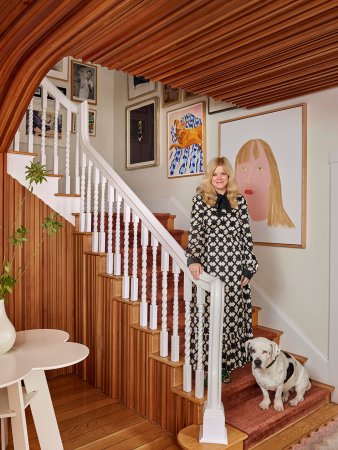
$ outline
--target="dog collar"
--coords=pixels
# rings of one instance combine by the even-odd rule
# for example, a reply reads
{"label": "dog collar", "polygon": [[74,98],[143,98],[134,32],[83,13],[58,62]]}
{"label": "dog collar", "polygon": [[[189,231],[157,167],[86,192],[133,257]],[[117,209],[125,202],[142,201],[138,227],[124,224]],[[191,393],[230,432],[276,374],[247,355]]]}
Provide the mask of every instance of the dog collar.
{"label": "dog collar", "polygon": [[277,358],[276,358],[267,366],[266,367],[266,368],[270,368],[275,362]]}

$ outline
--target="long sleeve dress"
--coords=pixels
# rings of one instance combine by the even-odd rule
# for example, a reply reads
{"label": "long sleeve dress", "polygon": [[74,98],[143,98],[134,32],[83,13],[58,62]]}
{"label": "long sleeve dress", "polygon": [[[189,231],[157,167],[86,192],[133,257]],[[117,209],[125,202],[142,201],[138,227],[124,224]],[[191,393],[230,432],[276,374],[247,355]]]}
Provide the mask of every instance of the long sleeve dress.
{"label": "long sleeve dress", "polygon": [[[252,332],[252,315],[251,294],[249,284],[242,288],[240,286],[242,275],[251,278],[257,270],[258,266],[256,258],[253,252],[253,246],[249,223],[247,206],[244,196],[237,196],[238,208],[231,208],[229,201],[227,208],[221,209],[216,205],[211,207],[205,204],[200,194],[194,195],[191,217],[191,228],[189,234],[189,244],[186,253],[188,260],[188,265],[194,262],[199,262],[205,272],[219,278],[225,283],[224,316],[222,351],[222,367],[229,372],[244,365],[247,361],[245,349],[245,342],[253,337]],[[192,330],[191,337],[191,365],[196,369],[197,358],[198,320],[196,297],[194,293],[192,302],[191,315]],[[204,312],[203,355],[204,366],[207,371],[209,334],[210,304],[210,294],[206,292]]]}

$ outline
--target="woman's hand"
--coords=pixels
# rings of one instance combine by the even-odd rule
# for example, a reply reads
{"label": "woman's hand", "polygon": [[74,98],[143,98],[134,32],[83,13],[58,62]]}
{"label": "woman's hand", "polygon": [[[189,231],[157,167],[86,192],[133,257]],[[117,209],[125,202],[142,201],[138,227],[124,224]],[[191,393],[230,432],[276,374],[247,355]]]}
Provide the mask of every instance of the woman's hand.
{"label": "woman's hand", "polygon": [[189,269],[192,275],[195,280],[198,280],[203,271],[202,268],[201,264],[197,263],[194,263],[189,265]]}
{"label": "woman's hand", "polygon": [[241,288],[242,288],[248,284],[249,282],[249,278],[248,278],[244,276],[242,276],[241,283]]}

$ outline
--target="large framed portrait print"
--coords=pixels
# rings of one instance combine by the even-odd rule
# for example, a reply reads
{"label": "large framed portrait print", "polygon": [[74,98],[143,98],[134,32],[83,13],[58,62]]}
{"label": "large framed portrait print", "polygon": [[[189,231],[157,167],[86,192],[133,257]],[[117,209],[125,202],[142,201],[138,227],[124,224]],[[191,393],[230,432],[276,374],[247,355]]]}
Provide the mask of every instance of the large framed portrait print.
{"label": "large framed portrait print", "polygon": [[248,206],[251,229],[255,244],[264,245],[305,248],[306,244],[306,104],[300,104],[293,106],[287,107],[219,122],[219,155],[227,157],[233,166],[240,193],[245,197]]}

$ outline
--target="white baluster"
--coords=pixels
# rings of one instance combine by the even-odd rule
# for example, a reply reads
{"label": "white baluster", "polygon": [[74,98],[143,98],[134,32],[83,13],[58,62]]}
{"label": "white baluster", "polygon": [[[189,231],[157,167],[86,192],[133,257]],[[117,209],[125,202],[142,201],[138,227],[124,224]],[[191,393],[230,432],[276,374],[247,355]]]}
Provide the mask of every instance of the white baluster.
{"label": "white baluster", "polygon": [[55,98],[55,105],[54,112],[55,116],[54,127],[54,138],[53,159],[53,173],[58,175],[59,171],[59,164],[58,143],[58,121],[60,105],[59,101]]}
{"label": "white baluster", "polygon": [[102,177],[101,184],[101,202],[100,223],[99,244],[99,252],[105,253],[105,195],[106,179],[103,175]]}
{"label": "white baluster", "polygon": [[41,155],[40,160],[41,164],[46,166],[46,124],[47,104],[47,89],[43,86],[41,87],[42,91],[42,115],[41,136]]}
{"label": "white baluster", "polygon": [[191,334],[191,313],[192,287],[192,281],[185,274],[184,279],[184,291],[185,313],[185,361],[183,367],[183,390],[186,392],[191,392],[192,386],[192,370],[190,362],[190,356]]}
{"label": "white baluster", "polygon": [[178,265],[173,261],[172,270],[174,277],[174,291],[173,314],[173,333],[171,339],[171,361],[175,362],[179,362],[179,345],[178,322],[178,288],[180,269]]}
{"label": "white baluster", "polygon": [[70,110],[66,110],[67,115],[66,124],[66,161],[65,170],[66,190],[66,194],[70,194],[70,143],[71,123],[71,112]]}
{"label": "white baluster", "polygon": [[33,99],[32,99],[29,105],[28,112],[28,152],[32,153],[34,149],[33,148]]}
{"label": "white baluster", "polygon": [[91,202],[91,197],[92,181],[91,177],[93,164],[91,160],[88,159],[88,163],[87,168],[88,166],[87,175],[87,185],[86,206],[86,229],[87,233],[92,231],[92,226],[91,219],[92,221]]}
{"label": "white baluster", "polygon": [[169,255],[162,246],[161,253],[161,260],[162,282],[162,321],[160,337],[160,356],[164,357],[168,357],[168,340],[167,319],[167,291],[168,283],[167,283],[169,267]]}
{"label": "white baluster", "polygon": [[129,298],[130,292],[130,288],[129,265],[129,234],[130,212],[130,208],[128,204],[124,200],[124,265],[122,285],[122,298],[126,299]]}
{"label": "white baluster", "polygon": [[114,189],[109,183],[108,188],[108,236],[107,249],[106,270],[107,274],[113,274],[113,211],[114,193]]}
{"label": "white baluster", "polygon": [[95,167],[94,185],[93,206],[93,225],[92,246],[92,251],[94,252],[98,252],[98,209],[99,203],[98,199],[99,191],[100,173],[99,169]]}
{"label": "white baluster", "polygon": [[115,243],[114,264],[114,275],[118,276],[121,275],[121,262],[120,241],[120,214],[122,198],[118,193],[116,196],[116,228]]}
{"label": "white baluster", "polygon": [[15,135],[14,142],[13,150],[15,151],[19,151],[20,149],[20,129],[18,129]]}
{"label": "white baluster", "polygon": [[85,232],[86,230],[86,224],[85,205],[85,190],[86,172],[86,168],[87,164],[86,159],[86,155],[84,152],[82,155],[82,161],[81,182],[81,187],[80,208],[80,232]]}
{"label": "white baluster", "polygon": [[152,278],[152,291],[151,295],[150,316],[150,329],[154,330],[157,329],[157,306],[156,302],[157,296],[157,255],[158,241],[152,234],[151,239],[151,243],[153,254]]}
{"label": "white baluster", "polygon": [[197,288],[197,297],[198,319],[198,341],[197,364],[197,368],[195,374],[195,396],[198,398],[204,398],[204,380],[203,357],[203,330],[204,316],[203,318],[205,295],[205,291],[198,287]]}
{"label": "white baluster", "polygon": [[76,140],[75,161],[75,194],[80,194],[80,173],[79,169],[80,153],[80,116],[78,112],[77,112],[75,117],[76,123]]}
{"label": "white baluster", "polygon": [[146,296],[147,280],[147,256],[148,238],[149,234],[148,230],[143,222],[141,225],[141,234],[142,256],[142,292],[141,296],[140,315],[140,325],[146,328],[148,320],[148,313]]}
{"label": "white baluster", "polygon": [[138,282],[137,271],[138,253],[137,236],[139,219],[137,215],[133,212],[133,226],[134,230],[133,241],[133,255],[132,270],[131,287],[131,291],[130,300],[135,301],[139,300],[138,299]]}

